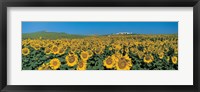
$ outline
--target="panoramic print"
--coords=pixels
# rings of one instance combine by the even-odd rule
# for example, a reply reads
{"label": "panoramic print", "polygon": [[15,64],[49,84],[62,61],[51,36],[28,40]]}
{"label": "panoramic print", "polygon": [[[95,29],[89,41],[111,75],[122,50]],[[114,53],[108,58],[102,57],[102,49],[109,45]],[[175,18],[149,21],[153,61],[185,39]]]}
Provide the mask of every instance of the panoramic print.
{"label": "panoramic print", "polygon": [[22,22],[22,70],[178,70],[178,22],[32,22]]}

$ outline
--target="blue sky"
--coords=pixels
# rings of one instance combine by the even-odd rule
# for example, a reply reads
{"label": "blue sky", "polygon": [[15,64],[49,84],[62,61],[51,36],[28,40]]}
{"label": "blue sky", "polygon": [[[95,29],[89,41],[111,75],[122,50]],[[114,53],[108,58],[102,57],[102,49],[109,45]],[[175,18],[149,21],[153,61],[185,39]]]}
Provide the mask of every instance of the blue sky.
{"label": "blue sky", "polygon": [[41,31],[56,32],[64,32],[70,34],[80,34],[84,35],[99,34],[99,35],[116,33],[121,32],[130,32],[140,34],[169,34],[178,33],[178,22],[22,22],[22,33],[29,33]]}

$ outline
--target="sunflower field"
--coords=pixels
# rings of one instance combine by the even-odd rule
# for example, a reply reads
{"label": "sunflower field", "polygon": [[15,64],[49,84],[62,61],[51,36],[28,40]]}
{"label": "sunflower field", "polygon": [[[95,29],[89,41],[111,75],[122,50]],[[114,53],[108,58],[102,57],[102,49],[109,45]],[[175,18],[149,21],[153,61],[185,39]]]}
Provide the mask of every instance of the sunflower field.
{"label": "sunflower field", "polygon": [[96,36],[90,36],[82,38],[72,39],[65,39],[67,38],[59,39],[43,39],[42,37],[35,39],[30,39],[30,38],[22,40],[22,70],[178,70],[178,35],[145,35],[139,34],[137,35],[118,35]]}

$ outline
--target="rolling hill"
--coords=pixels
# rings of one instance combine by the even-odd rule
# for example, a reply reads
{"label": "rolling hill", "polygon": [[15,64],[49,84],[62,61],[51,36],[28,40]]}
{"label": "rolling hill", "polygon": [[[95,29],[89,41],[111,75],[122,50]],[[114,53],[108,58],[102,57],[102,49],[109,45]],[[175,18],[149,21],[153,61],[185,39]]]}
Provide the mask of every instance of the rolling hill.
{"label": "rolling hill", "polygon": [[38,31],[40,32],[28,33],[23,33],[22,35],[22,39],[26,39],[29,38],[33,39],[37,39],[41,37],[44,39],[55,39],[68,38],[66,39],[80,38],[86,37],[88,36],[80,35],[70,34],[64,33],[50,32],[42,31]]}

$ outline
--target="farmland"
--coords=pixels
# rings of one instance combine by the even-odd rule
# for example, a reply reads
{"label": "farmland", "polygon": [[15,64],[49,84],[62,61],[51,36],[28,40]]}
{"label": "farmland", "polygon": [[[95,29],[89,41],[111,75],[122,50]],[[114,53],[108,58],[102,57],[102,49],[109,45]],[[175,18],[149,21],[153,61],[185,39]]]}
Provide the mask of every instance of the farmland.
{"label": "farmland", "polygon": [[22,38],[22,70],[178,70],[178,34],[147,34],[149,35],[144,34],[124,35],[103,35],[99,36],[97,35],[88,36],[67,34],[65,33],[41,32],[37,33],[23,34]]}

